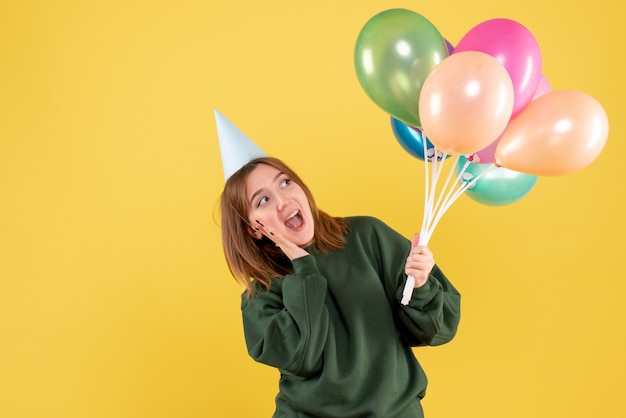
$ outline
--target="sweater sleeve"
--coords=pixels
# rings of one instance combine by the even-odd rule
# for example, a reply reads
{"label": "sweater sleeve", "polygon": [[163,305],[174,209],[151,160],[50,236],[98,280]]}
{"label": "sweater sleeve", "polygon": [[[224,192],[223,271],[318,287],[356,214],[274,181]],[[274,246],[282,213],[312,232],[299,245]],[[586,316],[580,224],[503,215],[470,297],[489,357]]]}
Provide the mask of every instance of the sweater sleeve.
{"label": "sweater sleeve", "polygon": [[399,303],[401,299],[404,286],[406,279],[402,280],[396,295],[399,308],[399,318],[401,322],[401,331],[403,335],[411,345],[440,345],[449,342],[456,334],[460,318],[460,295],[436,264],[427,281],[422,287],[414,289],[412,297],[408,305],[404,306]]}
{"label": "sweater sleeve", "polygon": [[322,367],[322,355],[327,336],[329,324],[329,315],[324,302],[327,290],[326,279],[320,275],[314,257],[307,256],[292,260],[294,273],[286,276],[282,279],[274,279],[269,291],[261,290],[250,298],[242,297],[242,311],[245,339],[249,354],[256,361],[279,368],[282,372],[305,378],[318,374]]}
{"label": "sweater sleeve", "polygon": [[410,251],[411,244],[409,240],[380,221],[374,221],[373,226],[376,231],[376,240],[377,244],[374,251],[378,254],[381,272],[384,281],[387,294],[398,321],[398,330],[406,341],[412,346],[425,345],[440,345],[450,341],[456,333],[460,317],[460,295],[436,264],[432,270],[426,283],[413,291],[412,297],[408,305],[401,305],[402,295],[406,279],[405,270],[406,258]]}

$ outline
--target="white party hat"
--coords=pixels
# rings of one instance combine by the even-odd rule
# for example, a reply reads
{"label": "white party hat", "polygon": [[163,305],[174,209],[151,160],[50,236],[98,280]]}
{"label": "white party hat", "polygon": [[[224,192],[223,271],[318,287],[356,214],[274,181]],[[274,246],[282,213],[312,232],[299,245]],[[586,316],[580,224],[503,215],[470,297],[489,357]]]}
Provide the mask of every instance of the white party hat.
{"label": "white party hat", "polygon": [[249,139],[231,122],[216,109],[215,114],[219,144],[225,180],[247,163],[253,159],[259,157],[268,156],[260,148]]}

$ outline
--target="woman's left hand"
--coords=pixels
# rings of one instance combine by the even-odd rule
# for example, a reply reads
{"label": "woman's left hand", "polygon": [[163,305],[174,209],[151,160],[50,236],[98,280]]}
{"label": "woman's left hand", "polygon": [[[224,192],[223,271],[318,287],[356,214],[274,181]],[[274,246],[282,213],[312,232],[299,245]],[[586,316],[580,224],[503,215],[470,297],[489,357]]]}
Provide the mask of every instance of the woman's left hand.
{"label": "woman's left hand", "polygon": [[418,245],[419,241],[419,234],[414,234],[412,241],[411,250],[406,262],[405,269],[406,276],[412,276],[415,280],[414,288],[418,288],[422,286],[427,282],[429,275],[435,264],[432,252],[425,246]]}
{"label": "woman's left hand", "polygon": [[288,239],[284,237],[279,233],[273,231],[277,231],[277,229],[272,227],[267,221],[256,219],[257,227],[255,229],[275,243],[276,246],[280,248],[283,252],[290,260],[309,255],[307,251]]}

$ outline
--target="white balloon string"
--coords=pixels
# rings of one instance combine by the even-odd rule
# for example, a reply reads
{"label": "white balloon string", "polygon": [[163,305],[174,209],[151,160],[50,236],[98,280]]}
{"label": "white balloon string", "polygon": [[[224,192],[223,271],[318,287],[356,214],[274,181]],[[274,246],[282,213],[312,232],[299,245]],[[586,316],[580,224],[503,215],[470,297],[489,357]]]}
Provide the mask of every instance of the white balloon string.
{"label": "white balloon string", "polygon": [[433,175],[434,181],[431,182],[430,200],[429,205],[430,203],[429,212],[425,218],[426,220],[424,230],[425,241],[428,242],[428,241],[432,235],[433,228],[431,226],[436,218],[436,214],[440,209],[442,205],[445,201],[442,202],[446,190],[449,186],[451,176],[458,164],[459,157],[456,157],[453,165],[443,187],[440,191],[435,205],[435,196],[437,196],[438,185],[439,179],[443,170],[445,161],[447,154],[441,153],[442,159],[437,158],[438,161],[436,167],[433,165]]}
{"label": "white balloon string", "polygon": [[[437,212],[444,203],[445,205],[444,193],[446,198],[447,199],[450,194],[451,190],[446,194],[445,194],[446,190],[450,187],[450,180],[455,169],[458,164],[459,158],[457,155],[454,160],[453,165],[450,169],[448,175],[444,184],[441,189],[436,203],[433,210],[433,215],[437,213]],[[431,218],[431,222],[435,218]],[[443,164],[440,165],[443,167]]]}
{"label": "white balloon string", "polygon": [[[468,160],[460,170],[454,182],[446,194],[442,205],[438,206],[438,209],[442,208],[446,206],[455,187],[459,187],[460,180],[465,172],[469,166],[470,162]],[[449,186],[449,182],[452,176],[455,171],[459,161],[460,161],[460,157],[456,156],[452,167],[450,168],[448,178],[444,187],[441,192],[440,200],[446,190]]]}
{"label": "white balloon string", "polygon": [[456,192],[448,199],[446,203],[437,214],[435,219],[430,228],[429,233],[432,234],[437,224],[443,215],[449,208],[468,188],[472,187],[475,183],[492,169],[495,167],[495,162],[485,169],[478,175],[469,181],[460,181],[462,176],[466,170],[469,165],[467,162],[459,174],[457,178],[457,183],[459,186]]}
{"label": "white balloon string", "polygon": [[[425,224],[423,230],[428,231],[428,226],[432,221],[435,211],[435,198],[436,196],[438,183],[444,166],[442,161],[439,157],[437,149],[433,147],[434,155],[430,165],[431,171],[431,178],[430,182],[428,200],[425,204],[424,217]],[[426,234],[424,238],[425,239],[424,243],[426,244],[430,238],[430,234]]]}
{"label": "white balloon string", "polygon": [[491,163],[491,164],[475,177],[473,177],[468,181],[464,181],[464,186],[463,191],[473,186],[476,182],[490,171],[496,167],[496,163]]}
{"label": "white balloon string", "polygon": [[408,305],[409,302],[412,296],[415,280],[413,276],[408,276],[403,290],[403,294],[401,302],[402,305]]}
{"label": "white balloon string", "polygon": [[494,168],[496,167],[495,163],[492,163],[487,167],[480,173],[477,176],[467,180],[467,181],[463,180],[463,185],[461,193],[471,187],[481,178]]}
{"label": "white balloon string", "polygon": [[430,224],[428,234],[432,235],[438,223],[442,217],[456,199],[461,195],[464,190],[460,189],[464,186],[458,186],[458,187],[452,196],[447,198],[445,204],[440,208],[436,214],[434,219]]}
{"label": "white balloon string", "polygon": [[428,198],[425,204],[424,218],[427,226],[429,224],[433,212],[434,194],[436,190],[436,186],[438,179],[436,160],[431,160],[430,162],[426,158],[425,163],[427,167],[430,171],[430,178],[425,181],[425,185],[428,184],[429,190]]}
{"label": "white balloon string", "polygon": [[422,233],[426,228],[429,209],[428,203],[429,199],[429,168],[427,150],[427,142],[426,137],[424,132],[422,131],[423,148],[424,162],[424,175],[425,179],[424,196],[424,209],[423,213],[422,226],[420,230],[420,242],[424,241],[423,240]]}
{"label": "white balloon string", "polygon": [[[424,177],[425,181],[424,194],[424,209],[423,213],[422,226],[420,230],[419,245],[427,245],[429,237],[425,232],[430,218],[432,215],[432,208],[433,194],[429,179],[429,166],[428,155],[427,138],[425,132],[422,131],[424,165]],[[415,280],[413,276],[409,275],[407,278],[403,291],[401,302],[402,305],[408,305],[412,296]],[[435,153],[433,157],[433,163],[437,160],[437,151],[435,148]],[[434,165],[433,168],[433,183],[436,183]]]}
{"label": "white balloon string", "polygon": [[[443,152],[439,161],[438,149],[434,148],[434,154],[430,165],[428,160],[427,137],[422,131],[423,139],[425,188],[424,195],[424,210],[420,237],[418,245],[427,245],[437,225],[442,217],[456,200],[469,188],[496,166],[494,162],[475,177],[467,180],[462,178],[471,163],[468,159],[458,173],[454,183],[450,186],[450,181],[461,157],[456,156],[445,182],[437,196],[438,185],[447,155]],[[401,305],[408,305],[412,296],[415,280],[413,276],[408,276],[403,291]],[[435,203],[435,195],[437,198]]]}
{"label": "white balloon string", "polygon": [[[444,204],[440,207],[436,215],[434,221],[430,225],[429,232],[430,234],[434,233],[434,229],[443,215],[448,209],[455,200],[464,192],[460,190],[464,184],[461,183],[462,176],[470,165],[469,159],[460,170],[456,178],[454,183],[448,192],[444,200]],[[450,176],[454,171],[459,157],[457,157],[457,161],[455,161],[455,166],[452,167],[450,171]]]}

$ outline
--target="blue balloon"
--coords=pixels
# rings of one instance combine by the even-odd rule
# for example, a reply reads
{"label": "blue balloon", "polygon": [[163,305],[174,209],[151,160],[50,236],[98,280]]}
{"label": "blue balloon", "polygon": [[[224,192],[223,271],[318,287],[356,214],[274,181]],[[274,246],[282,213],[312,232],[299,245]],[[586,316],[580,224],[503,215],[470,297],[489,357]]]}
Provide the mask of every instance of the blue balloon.
{"label": "blue balloon", "polygon": [[[472,182],[474,178],[481,174],[485,170],[490,169],[464,192],[465,194],[472,199],[485,205],[494,206],[501,206],[510,204],[519,200],[528,194],[537,182],[538,177],[533,175],[519,172],[500,167],[490,168],[491,165],[471,163],[471,161],[462,176],[462,181],[467,182]],[[461,156],[457,166],[457,173],[460,173],[467,160],[465,157]]]}
{"label": "blue balloon", "polygon": [[[408,125],[393,117],[391,117],[391,126],[395,137],[405,151],[409,153],[412,156],[423,161],[425,160],[424,153],[424,137],[421,129],[417,127],[413,127]],[[428,161],[432,161],[435,154],[440,161],[442,156],[439,152],[438,153],[434,145],[426,138]]]}

